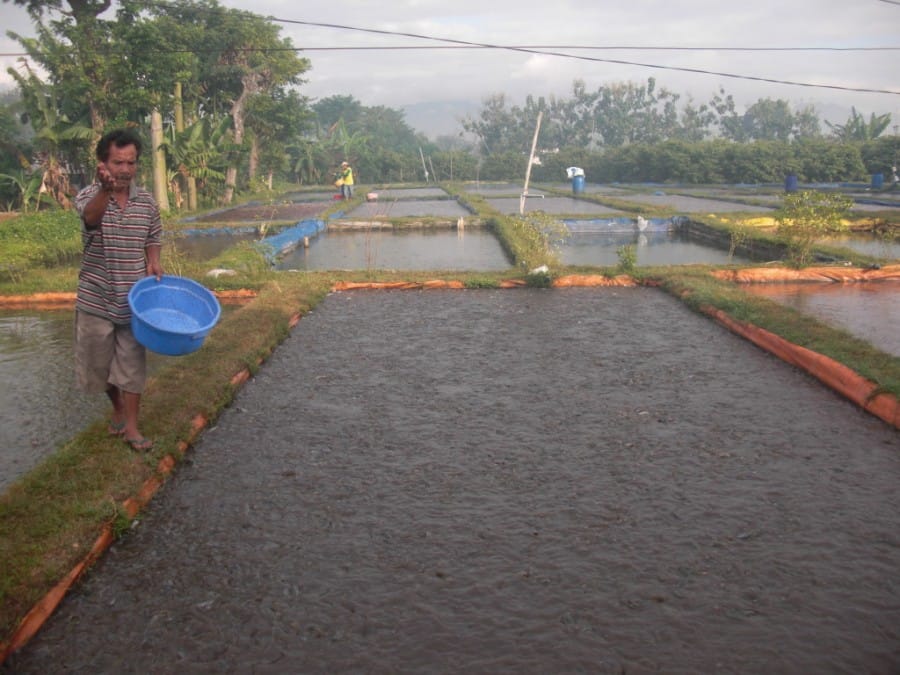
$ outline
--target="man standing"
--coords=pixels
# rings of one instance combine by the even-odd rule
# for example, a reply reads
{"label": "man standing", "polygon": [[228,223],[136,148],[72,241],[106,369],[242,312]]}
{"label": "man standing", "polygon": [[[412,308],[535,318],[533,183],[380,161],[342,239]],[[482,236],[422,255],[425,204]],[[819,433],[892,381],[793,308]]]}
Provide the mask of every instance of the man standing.
{"label": "man standing", "polygon": [[341,185],[342,197],[346,200],[352,198],[353,187],[354,183],[353,171],[348,162],[344,161],[341,166],[340,178],[342,182]]}
{"label": "man standing", "polygon": [[146,350],[135,340],[130,327],[131,313],[127,296],[132,286],[143,277],[153,275],[161,279],[161,219],[158,206],[151,193],[134,184],[142,145],[136,133],[128,129],[118,129],[105,134],[96,146],[98,164],[95,182],[79,192],[74,203],[82,221],[83,253],[77,292],[75,330],[75,358],[77,382],[82,390],[91,393],[105,392],[114,406],[108,432],[121,437],[135,451],[149,451],[154,445],[139,432],[138,421],[141,395],[146,381]]}

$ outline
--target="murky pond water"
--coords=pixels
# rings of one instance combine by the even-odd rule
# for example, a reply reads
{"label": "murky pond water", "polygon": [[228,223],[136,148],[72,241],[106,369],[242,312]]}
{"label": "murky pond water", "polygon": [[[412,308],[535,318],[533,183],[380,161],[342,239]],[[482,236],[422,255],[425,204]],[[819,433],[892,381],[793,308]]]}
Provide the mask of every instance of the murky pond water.
{"label": "murky pond water", "polygon": [[255,228],[250,228],[245,231],[225,230],[218,229],[209,231],[166,237],[164,245],[173,247],[179,254],[196,261],[202,261],[209,260],[221,254],[230,248],[244,242],[248,243],[257,241],[260,237]]}
{"label": "murky pond water", "polygon": [[900,283],[894,282],[874,283],[805,283],[747,284],[741,287],[748,293],[763,296],[841,328],[869,342],[877,348],[900,357]]}
{"label": "murky pond water", "polygon": [[[567,215],[620,215],[619,211],[596,203],[571,197],[564,197],[548,196],[543,198],[528,197],[525,203],[525,212],[529,213],[541,211],[548,214]],[[487,198],[487,202],[494,208],[504,214],[511,215],[519,215],[520,207],[520,198]]]}
{"label": "murky pond water", "polygon": [[69,439],[88,423],[100,417],[108,404],[102,397],[86,397],[75,388],[73,357],[72,353],[73,315],[71,311],[45,312],[16,312],[0,311],[0,492],[54,451],[58,443]]}
{"label": "murky pond water", "polygon": [[[53,453],[60,443],[67,441],[87,426],[108,416],[110,407],[104,394],[90,395],[82,393],[75,385],[73,347],[73,311],[0,311],[0,492]],[[148,373],[152,375],[179,358],[148,353]],[[223,306],[223,316],[231,311],[233,307]]]}
{"label": "murky pond water", "polygon": [[494,235],[485,229],[469,228],[459,231],[447,228],[429,229],[329,229],[310,240],[309,248],[300,247],[282,257],[276,269],[287,270],[395,269],[400,270],[473,270],[492,271],[508,269],[511,264]]}
{"label": "murky pond water", "polygon": [[401,199],[446,198],[450,195],[443,189],[436,187],[425,187],[423,188],[374,188],[368,191],[377,195],[377,201]]}
{"label": "murky pond water", "polygon": [[662,232],[621,234],[573,232],[566,239],[559,249],[561,261],[567,265],[612,266],[618,265],[619,259],[617,251],[622,246],[631,245],[635,246],[638,266],[695,264],[728,264],[750,262],[746,259],[739,256],[730,258],[727,251],[718,249],[696,242],[686,235],[678,232]]}
{"label": "murky pond water", "polygon": [[897,432],[814,381],[653,288],[334,293],[305,317],[198,443],[131,532],[106,555],[11,666],[15,674],[46,673],[535,673],[895,673],[900,655],[900,457]]}
{"label": "murky pond water", "polygon": [[838,246],[847,248],[863,254],[888,260],[900,260],[900,236],[883,236],[875,234],[859,233],[852,233],[844,235],[829,237],[822,241],[830,246]]}
{"label": "murky pond water", "polygon": [[396,217],[431,217],[456,219],[460,217],[471,217],[473,214],[453,199],[407,200],[384,198],[379,197],[378,201],[372,202],[365,202],[350,210],[344,215],[344,219],[369,219],[379,217],[383,218]]}

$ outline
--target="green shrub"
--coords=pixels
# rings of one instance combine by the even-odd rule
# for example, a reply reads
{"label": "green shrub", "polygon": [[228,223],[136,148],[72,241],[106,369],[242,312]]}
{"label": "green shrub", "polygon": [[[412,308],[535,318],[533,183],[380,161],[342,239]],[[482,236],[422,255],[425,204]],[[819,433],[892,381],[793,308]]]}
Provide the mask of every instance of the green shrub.
{"label": "green shrub", "polygon": [[844,220],[854,200],[841,194],[812,191],[801,191],[784,195],[782,207],[776,212],[776,231],[787,247],[790,262],[799,267],[808,261],[813,245],[825,235],[841,232],[849,228]]}
{"label": "green shrub", "polygon": [[637,251],[636,246],[632,244],[633,245],[624,245],[617,248],[616,251],[618,259],[618,268],[621,273],[630,273],[634,271],[637,263]]}
{"label": "green shrub", "polygon": [[23,270],[30,267],[48,267],[67,263],[76,260],[81,254],[82,247],[79,218],[73,211],[52,210],[20,216],[0,222],[0,258],[3,262],[0,268],[0,275],[12,278]]}

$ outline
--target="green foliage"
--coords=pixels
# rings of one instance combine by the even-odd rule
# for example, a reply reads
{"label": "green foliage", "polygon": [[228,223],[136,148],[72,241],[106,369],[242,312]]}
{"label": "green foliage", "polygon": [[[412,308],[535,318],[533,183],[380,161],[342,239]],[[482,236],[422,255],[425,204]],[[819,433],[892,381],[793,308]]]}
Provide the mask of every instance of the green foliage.
{"label": "green foliage", "polygon": [[793,156],[789,161],[791,169],[801,180],[819,182],[838,182],[864,179],[867,175],[858,143],[842,143],[827,139],[807,139],[791,144],[789,148]]}
{"label": "green foliage", "polygon": [[0,181],[0,209],[10,210],[16,206],[21,194],[19,179],[24,177],[28,172],[30,165],[28,158],[32,153],[31,142],[24,137],[24,127],[19,120],[19,114],[22,109],[22,99],[9,92],[4,96],[0,95],[0,100],[8,100],[10,103],[0,103],[0,174],[13,178]]}
{"label": "green foliage", "polygon": [[518,230],[523,233],[527,242],[527,255],[520,259],[519,264],[528,270],[544,266],[550,269],[555,269],[560,265],[559,258],[559,250],[568,235],[568,230],[563,223],[553,216],[540,212],[533,212],[520,217],[516,221]]}
{"label": "green foliage", "polygon": [[892,175],[893,167],[900,167],[900,135],[891,135],[878,138],[858,145],[866,174],[879,173],[884,174],[886,185]]}
{"label": "green foliage", "polygon": [[40,173],[30,172],[21,169],[15,173],[9,174],[0,174],[0,185],[7,185],[13,187],[12,194],[14,201],[9,203],[10,209],[18,208],[25,214],[30,210],[37,211],[40,205],[41,199],[40,187],[42,182]]}
{"label": "green foliage", "polygon": [[540,268],[529,272],[525,275],[525,283],[528,288],[547,288],[552,287],[553,275],[548,268]]}
{"label": "green foliage", "polygon": [[[789,172],[798,175],[801,181],[826,182],[863,180],[868,176],[859,144],[839,142],[827,139],[805,139],[789,143],[770,141],[736,143],[720,140],[695,142],[669,141],[653,145],[636,144],[592,154],[576,156],[562,152],[547,159],[543,168],[554,168],[553,180],[558,180],[560,162],[572,160],[572,165],[584,167],[589,180],[599,182],[680,182],[700,184],[719,183],[779,184]],[[535,171],[537,180],[546,180],[545,173]],[[882,151],[880,156],[882,164],[890,153]]]}
{"label": "green foliage", "polygon": [[230,133],[232,122],[230,117],[223,115],[217,118],[205,116],[178,133],[173,128],[161,146],[166,154],[168,163],[183,180],[191,178],[196,180],[201,191],[206,191],[209,198],[213,197],[212,189],[220,187],[224,181],[229,154],[240,150],[232,143]]}
{"label": "green foliage", "polygon": [[559,266],[558,247],[568,232],[563,223],[542,213],[533,213],[522,216],[494,218],[488,221],[516,266],[526,272],[545,266],[551,270]]}
{"label": "green foliage", "polygon": [[469,289],[499,288],[499,282],[495,279],[479,277],[466,278],[464,282],[464,286]]}
{"label": "green foliage", "polygon": [[242,278],[255,279],[261,279],[267,277],[271,269],[270,265],[261,249],[249,242],[240,242],[209,262],[209,267],[225,268],[235,270]]}
{"label": "green foliage", "polygon": [[651,77],[644,83],[631,82],[604,84],[594,91],[588,91],[583,81],[575,80],[571,98],[527,97],[524,106],[509,106],[505,95],[498,94],[485,99],[480,113],[462,120],[463,130],[477,137],[477,151],[487,157],[512,151],[522,152],[528,148],[538,111],[544,114],[539,147],[557,150],[568,148],[610,149],[672,141],[693,142],[718,137],[737,142],[766,141],[786,142],[820,136],[820,122],[813,107],[794,110],[787,100],[760,99],[742,113],[737,110],[733,97],[722,90],[708,103],[680,102],[681,96],[661,86]]}
{"label": "green foliage", "polygon": [[637,265],[637,249],[634,244],[619,246],[616,250],[618,261],[618,270],[622,273],[632,273],[635,269]]}
{"label": "green foliage", "polygon": [[729,247],[728,254],[729,260],[733,259],[735,252],[752,240],[752,234],[753,230],[752,226],[743,222],[739,222],[731,227],[729,239]]}
{"label": "green foliage", "polygon": [[81,253],[81,244],[80,225],[77,215],[71,211],[55,210],[20,216],[0,222],[0,279],[18,279],[25,270],[35,267],[59,265],[76,260]]}
{"label": "green foliage", "polygon": [[877,139],[889,126],[892,116],[888,113],[876,116],[873,112],[867,122],[864,116],[852,107],[850,116],[844,125],[826,122],[835,137],[843,140],[866,141]]}
{"label": "green foliage", "polygon": [[853,203],[852,199],[841,194],[812,191],[800,191],[784,195],[782,207],[776,212],[777,233],[787,246],[789,258],[793,265],[801,266],[808,261],[812,248],[816,241],[826,235],[842,231],[847,227],[843,220]]}

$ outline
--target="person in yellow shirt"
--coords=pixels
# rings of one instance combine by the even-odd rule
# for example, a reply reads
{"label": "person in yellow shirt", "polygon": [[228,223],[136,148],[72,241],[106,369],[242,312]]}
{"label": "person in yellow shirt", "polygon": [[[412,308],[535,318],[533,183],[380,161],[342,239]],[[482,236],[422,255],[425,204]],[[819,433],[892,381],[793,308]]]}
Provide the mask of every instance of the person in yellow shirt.
{"label": "person in yellow shirt", "polygon": [[353,171],[348,162],[344,161],[341,165],[339,176],[342,198],[347,199],[352,198],[353,187],[354,183]]}

